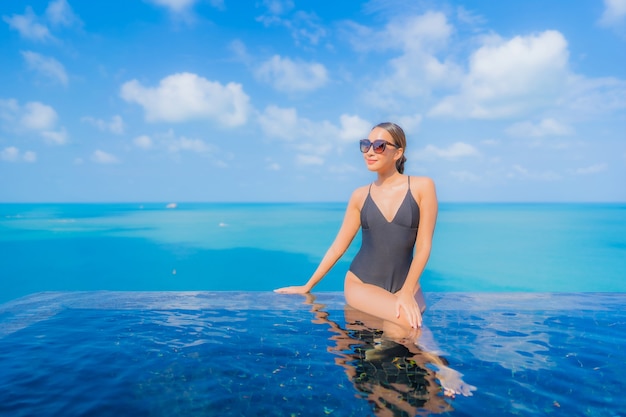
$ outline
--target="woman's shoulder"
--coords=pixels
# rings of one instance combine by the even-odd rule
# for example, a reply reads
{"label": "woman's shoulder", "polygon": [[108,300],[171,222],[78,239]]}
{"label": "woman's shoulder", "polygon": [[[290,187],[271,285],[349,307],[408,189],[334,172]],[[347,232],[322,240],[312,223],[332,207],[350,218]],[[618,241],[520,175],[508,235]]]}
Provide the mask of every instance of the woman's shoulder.
{"label": "woman's shoulder", "polygon": [[422,197],[426,195],[435,195],[435,184],[432,178],[424,176],[410,176],[410,188],[412,193],[417,197]]}
{"label": "woman's shoulder", "polygon": [[370,187],[370,183],[366,185],[362,186],[354,190],[350,198],[350,203],[355,205],[355,206],[360,208],[363,204],[369,192]]}
{"label": "woman's shoulder", "polygon": [[412,189],[414,186],[418,187],[422,186],[423,187],[433,187],[434,189],[434,182],[431,177],[423,176],[415,176],[411,175],[410,177],[409,175],[411,186]]}

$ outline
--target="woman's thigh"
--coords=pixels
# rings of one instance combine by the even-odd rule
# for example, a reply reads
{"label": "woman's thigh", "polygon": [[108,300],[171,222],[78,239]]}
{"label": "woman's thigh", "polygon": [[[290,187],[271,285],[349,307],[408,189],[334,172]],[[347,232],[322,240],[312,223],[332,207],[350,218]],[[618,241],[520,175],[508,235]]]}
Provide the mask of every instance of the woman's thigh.
{"label": "woman's thigh", "polygon": [[375,285],[364,283],[357,277],[352,272],[348,272],[345,279],[344,292],[346,301],[351,307],[383,320],[386,324],[392,328],[398,326],[406,330],[410,330],[411,326],[403,315],[397,316],[396,311],[396,296],[388,291]]}

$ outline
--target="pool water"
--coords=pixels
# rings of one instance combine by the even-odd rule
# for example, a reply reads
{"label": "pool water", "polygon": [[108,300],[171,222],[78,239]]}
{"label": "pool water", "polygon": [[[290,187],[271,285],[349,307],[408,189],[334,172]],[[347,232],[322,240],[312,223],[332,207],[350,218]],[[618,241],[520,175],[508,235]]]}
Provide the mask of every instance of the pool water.
{"label": "pool water", "polygon": [[[0,416],[173,416],[344,416],[437,414],[459,416],[626,416],[623,376],[626,369],[626,294],[619,293],[427,293],[429,308],[424,320],[431,336],[421,349],[383,339],[378,331],[368,328],[346,310],[342,293],[324,292],[311,297],[278,295],[270,292],[100,292],[37,293],[0,305]],[[472,396],[444,397],[432,366],[424,359],[435,355],[445,358],[451,368],[462,373],[464,382],[477,387]]]}

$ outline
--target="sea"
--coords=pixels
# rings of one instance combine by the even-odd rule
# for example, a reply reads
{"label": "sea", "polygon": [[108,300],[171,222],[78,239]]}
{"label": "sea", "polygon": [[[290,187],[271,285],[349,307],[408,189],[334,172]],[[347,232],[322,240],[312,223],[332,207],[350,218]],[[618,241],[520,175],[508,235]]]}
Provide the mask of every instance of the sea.
{"label": "sea", "polygon": [[[413,340],[389,340],[365,315],[346,306],[342,291],[344,275],[360,243],[360,235],[311,295],[288,295],[271,292],[277,287],[304,283],[315,269],[342,223],[344,203],[274,204],[127,203],[121,204],[0,204],[0,417],[43,416],[331,416],[335,417],[441,415],[460,417],[626,416],[623,376],[626,366],[626,204],[441,204],[430,260],[421,278],[428,307],[420,334]],[[444,396],[444,387],[457,387],[457,396]]]}
{"label": "sea", "polygon": [[[0,204],[0,303],[42,291],[269,291],[279,287],[305,283],[334,239],[344,217],[345,203],[125,203],[121,204]],[[425,292],[626,292],[626,204],[470,203],[440,203],[431,257],[420,281]],[[343,257],[314,291],[342,291],[344,275],[360,244],[359,234]]]}

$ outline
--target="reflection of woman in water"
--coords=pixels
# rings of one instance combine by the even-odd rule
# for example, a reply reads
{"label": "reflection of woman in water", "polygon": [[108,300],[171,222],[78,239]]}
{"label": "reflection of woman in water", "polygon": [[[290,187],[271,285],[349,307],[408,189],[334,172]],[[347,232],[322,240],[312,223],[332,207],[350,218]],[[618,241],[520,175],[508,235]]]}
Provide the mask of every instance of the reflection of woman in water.
{"label": "reflection of woman in water", "polygon": [[402,129],[394,123],[381,123],[370,131],[368,138],[360,141],[360,148],[368,169],[377,173],[377,179],[372,184],[356,189],[350,198],[342,225],[335,239],[316,270],[305,285],[280,288],[276,291],[282,293],[308,293],[328,272],[346,251],[358,231],[362,228],[362,246],[351,264],[344,283],[344,292],[348,305],[379,320],[386,337],[398,340],[407,338],[415,340],[422,323],[422,314],[426,307],[419,281],[430,254],[438,207],[434,183],[430,178],[403,176],[405,158],[406,138]]}
{"label": "reflection of woman in water", "polygon": [[[448,367],[445,359],[416,345],[413,340],[392,340],[382,337],[382,331],[374,327],[379,319],[347,306],[344,311],[346,327],[345,329],[330,319],[322,304],[316,303],[314,295],[308,294],[306,303],[311,305],[316,318],[315,323],[329,325],[334,335],[330,338],[336,345],[329,350],[337,355],[335,362],[345,370],[346,374],[358,392],[373,405],[376,416],[409,416],[448,412],[453,410],[446,397],[458,392],[469,396],[474,387],[461,383],[459,374]],[[452,380],[453,389],[445,387]],[[421,329],[418,332],[418,336],[426,329]]]}
{"label": "reflection of woman in water", "polygon": [[361,140],[360,147],[368,169],[377,173],[377,180],[354,191],[348,204],[343,223],[335,239],[316,270],[305,285],[281,288],[276,291],[283,293],[308,293],[319,282],[346,251],[358,231],[362,227],[362,246],[352,263],[345,279],[344,290],[347,303],[353,307],[383,320],[386,334],[393,337],[407,337],[411,331],[420,327],[425,306],[419,281],[420,276],[430,255],[432,238],[438,210],[434,183],[430,178],[403,176],[405,157],[406,139],[403,130],[393,123],[381,123],[372,129],[367,139]]}

